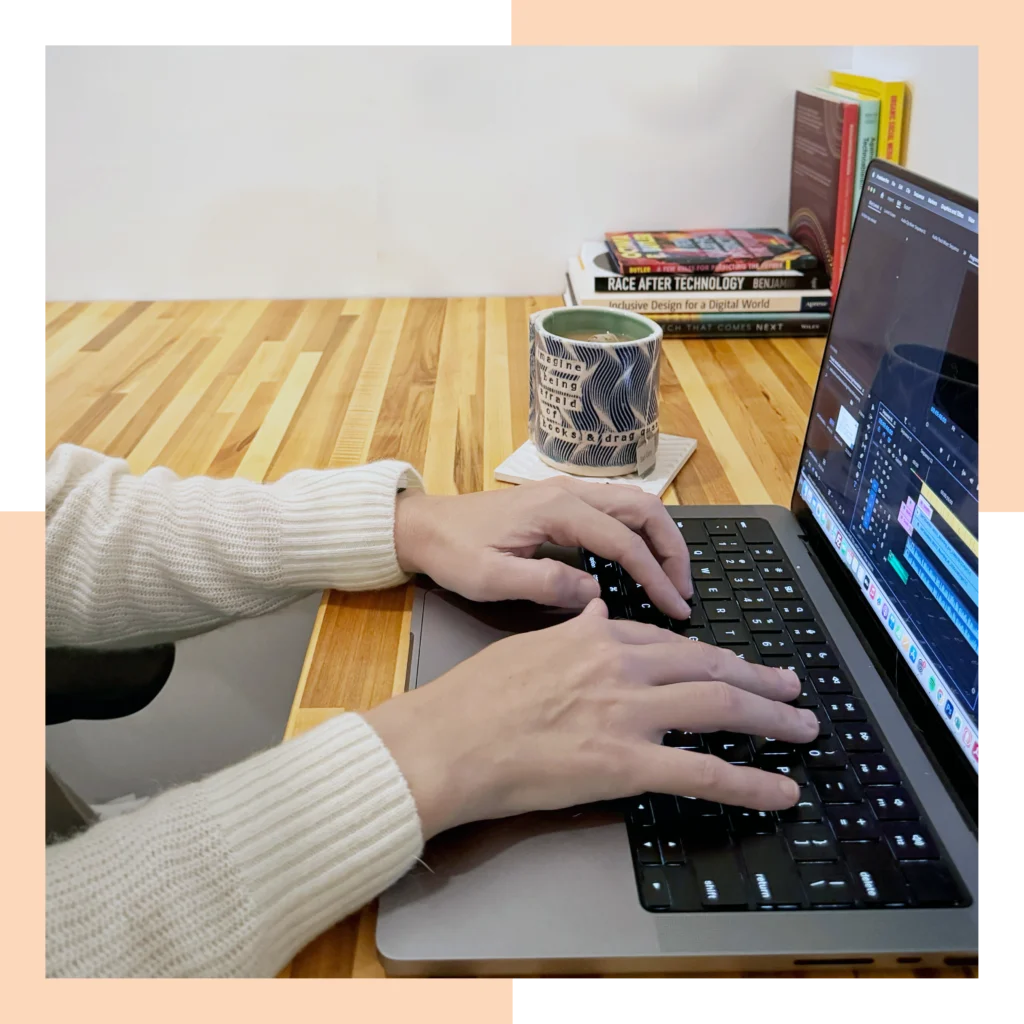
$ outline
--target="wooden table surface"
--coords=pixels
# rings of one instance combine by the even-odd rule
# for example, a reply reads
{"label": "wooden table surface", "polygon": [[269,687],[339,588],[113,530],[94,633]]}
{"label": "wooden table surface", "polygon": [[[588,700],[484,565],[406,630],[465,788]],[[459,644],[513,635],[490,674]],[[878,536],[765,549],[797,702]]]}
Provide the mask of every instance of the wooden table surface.
{"label": "wooden table surface", "polygon": [[[345,467],[380,458],[402,458],[420,469],[432,493],[458,493],[506,486],[493,480],[493,469],[527,438],[527,318],[532,311],[562,304],[556,296],[523,298],[53,303],[46,305],[47,451],[64,441],[125,458],[136,473],[161,464],[183,474],[273,480],[298,467]],[[661,380],[661,429],[698,439],[697,450],[665,497],[666,503],[788,503],[824,342],[818,339],[666,341]],[[380,593],[324,595],[285,734],[290,737],[345,709],[366,709],[403,687],[411,592],[402,588]],[[374,947],[374,906],[338,924],[300,953],[284,973],[292,976],[384,976]],[[961,977],[975,975],[973,968],[915,973]],[[913,973],[907,972],[836,971],[836,976]]]}

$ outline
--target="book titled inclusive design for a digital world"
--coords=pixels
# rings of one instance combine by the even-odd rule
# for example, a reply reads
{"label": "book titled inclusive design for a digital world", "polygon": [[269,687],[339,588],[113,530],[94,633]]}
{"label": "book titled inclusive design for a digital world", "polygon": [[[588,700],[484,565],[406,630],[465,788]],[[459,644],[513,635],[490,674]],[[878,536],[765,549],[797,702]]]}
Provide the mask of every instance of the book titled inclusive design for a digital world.
{"label": "book titled inclusive design for a digital world", "polygon": [[610,232],[605,235],[609,253],[618,273],[623,275],[708,273],[717,274],[744,271],[766,271],[783,270],[810,271],[818,267],[818,257],[789,235],[775,229],[708,229],[637,232]]}

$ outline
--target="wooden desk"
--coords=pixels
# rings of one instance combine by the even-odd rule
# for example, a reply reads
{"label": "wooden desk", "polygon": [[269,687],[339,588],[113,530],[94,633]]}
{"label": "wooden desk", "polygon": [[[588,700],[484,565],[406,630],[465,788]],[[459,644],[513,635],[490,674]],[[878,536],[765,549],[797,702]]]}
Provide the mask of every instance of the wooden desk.
{"label": "wooden desk", "polygon": [[[160,463],[181,473],[272,480],[295,468],[348,466],[386,457],[401,458],[420,468],[431,493],[455,493],[506,486],[493,481],[493,469],[527,437],[527,317],[533,310],[562,304],[551,296],[531,298],[112,303],[54,303],[47,306],[47,451],[60,442],[74,442],[127,460],[136,473]],[[661,428],[698,439],[698,449],[664,499],[669,503],[788,503],[823,346],[822,340],[667,341],[662,371]],[[343,709],[366,709],[403,687],[410,594],[400,588],[380,594],[326,594],[319,611],[285,736],[295,735]],[[334,927],[300,953],[284,973],[294,976],[383,976],[374,948],[374,909],[370,907]],[[961,977],[975,972],[956,969],[938,973]]]}

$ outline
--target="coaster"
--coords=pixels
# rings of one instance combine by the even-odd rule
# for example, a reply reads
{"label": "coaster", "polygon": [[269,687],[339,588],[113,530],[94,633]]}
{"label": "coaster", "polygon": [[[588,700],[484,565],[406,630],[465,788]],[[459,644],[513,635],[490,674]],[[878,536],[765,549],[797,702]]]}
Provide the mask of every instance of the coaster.
{"label": "coaster", "polygon": [[[637,474],[608,477],[579,476],[574,478],[588,482],[630,484],[660,497],[695,450],[697,443],[696,439],[660,433],[655,467],[650,476],[641,479]],[[504,482],[517,484],[561,476],[574,476],[552,468],[541,461],[532,442],[527,441],[495,469],[495,479]]]}

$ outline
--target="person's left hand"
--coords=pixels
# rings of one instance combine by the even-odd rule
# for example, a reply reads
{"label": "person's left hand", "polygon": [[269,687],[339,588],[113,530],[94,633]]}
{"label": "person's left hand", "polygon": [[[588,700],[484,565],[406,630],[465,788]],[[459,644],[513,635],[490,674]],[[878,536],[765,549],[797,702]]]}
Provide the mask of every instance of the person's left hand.
{"label": "person's left hand", "polygon": [[681,533],[659,499],[631,485],[590,484],[563,477],[506,489],[455,496],[435,496],[409,491],[397,496],[395,540],[399,563],[406,572],[423,572],[440,585],[476,601],[525,599],[549,606],[581,609],[600,594],[599,584],[590,574],[553,559],[535,559],[533,555],[543,542],[569,547],[581,546],[606,559],[617,561],[647,592],[654,604],[674,619],[689,618],[688,600],[693,593],[687,549]]}

